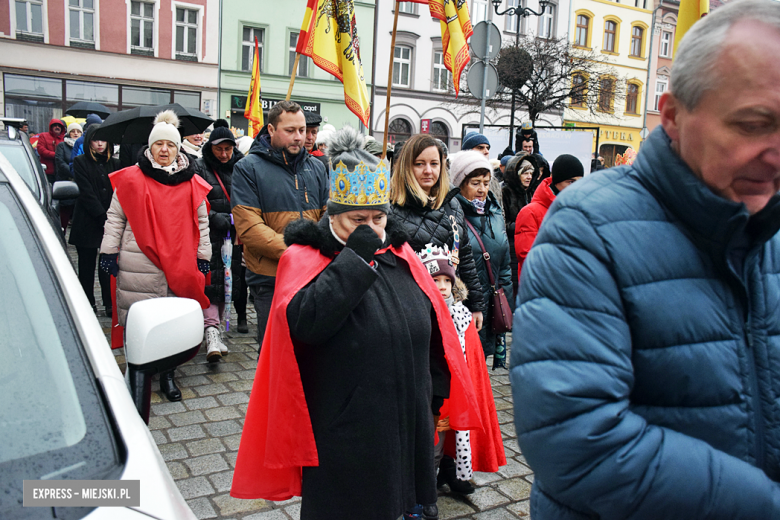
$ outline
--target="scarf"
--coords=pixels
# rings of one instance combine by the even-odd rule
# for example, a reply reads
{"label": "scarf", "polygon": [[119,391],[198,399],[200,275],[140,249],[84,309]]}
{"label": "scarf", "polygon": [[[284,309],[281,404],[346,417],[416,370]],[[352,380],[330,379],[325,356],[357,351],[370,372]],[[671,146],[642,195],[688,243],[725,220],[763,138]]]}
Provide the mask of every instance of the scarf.
{"label": "scarf", "polygon": [[189,160],[185,154],[178,153],[176,160],[170,166],[163,166],[156,162],[151,153],[150,149],[148,147],[144,152],[146,157],[150,160],[152,167],[158,169],[165,171],[168,175],[172,175],[187,168],[189,165]]}
{"label": "scarf", "polygon": [[477,213],[484,216],[485,212],[486,200],[483,200],[475,199],[471,201]]}
{"label": "scarf", "polygon": [[71,137],[66,137],[63,142],[65,142],[68,146],[73,147],[75,143],[76,139],[70,138]]}

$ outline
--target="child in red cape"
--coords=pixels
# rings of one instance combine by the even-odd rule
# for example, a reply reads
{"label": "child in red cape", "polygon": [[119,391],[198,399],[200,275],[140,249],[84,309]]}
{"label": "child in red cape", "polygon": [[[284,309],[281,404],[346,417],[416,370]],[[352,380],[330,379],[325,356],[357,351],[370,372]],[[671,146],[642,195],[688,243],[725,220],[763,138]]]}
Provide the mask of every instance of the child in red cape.
{"label": "child in red cape", "polygon": [[[440,438],[436,451],[437,461],[442,455],[437,482],[438,488],[447,483],[452,491],[461,494],[472,494],[475,490],[470,481],[474,470],[484,472],[496,472],[500,466],[507,465],[491,387],[480,339],[472,319],[471,313],[462,302],[467,296],[465,285],[456,276],[450,253],[446,245],[442,248],[428,243],[424,249],[418,253],[424,265],[433,278],[447,304],[457,332],[463,354],[466,360],[479,405],[479,411],[482,419],[483,429],[467,430],[452,428],[449,415],[449,401],[445,400],[437,428]],[[447,434],[452,429],[456,435]]]}

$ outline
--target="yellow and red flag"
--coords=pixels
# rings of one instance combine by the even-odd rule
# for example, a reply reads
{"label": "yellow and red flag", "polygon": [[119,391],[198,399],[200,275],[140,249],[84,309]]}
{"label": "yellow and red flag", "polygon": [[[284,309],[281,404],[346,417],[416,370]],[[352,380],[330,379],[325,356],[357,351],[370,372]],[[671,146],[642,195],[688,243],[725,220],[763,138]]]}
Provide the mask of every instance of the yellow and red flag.
{"label": "yellow and red flag", "polygon": [[444,65],[452,73],[456,98],[459,92],[459,82],[463,71],[470,60],[470,53],[467,41],[473,33],[468,7],[468,3],[464,0],[403,0],[415,3],[428,4],[430,13],[432,17],[440,20],[442,35],[442,46],[444,54]]}
{"label": "yellow and red flag", "polygon": [[296,51],[300,54],[311,57],[316,65],[337,78],[343,83],[344,88],[345,104],[361,121],[365,126],[369,126],[370,106],[360,54],[360,43],[357,31],[353,0],[309,0],[298,39]]}
{"label": "yellow and red flag", "polygon": [[674,48],[674,55],[676,55],[677,48],[684,35],[693,25],[697,21],[709,13],[709,0],[680,0],[676,29]]}
{"label": "yellow and red flag", "polygon": [[257,135],[264,124],[261,96],[260,71],[260,66],[259,47],[257,38],[255,36],[255,47],[250,85],[245,107],[244,116],[249,122],[247,135],[253,138]]}

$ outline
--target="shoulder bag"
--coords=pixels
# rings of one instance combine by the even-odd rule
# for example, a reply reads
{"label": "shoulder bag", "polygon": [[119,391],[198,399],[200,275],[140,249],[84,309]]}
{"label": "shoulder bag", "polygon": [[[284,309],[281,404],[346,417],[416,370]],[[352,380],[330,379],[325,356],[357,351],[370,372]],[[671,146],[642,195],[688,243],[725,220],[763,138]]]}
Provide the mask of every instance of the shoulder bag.
{"label": "shoulder bag", "polygon": [[498,334],[512,331],[512,313],[505,294],[503,288],[498,288],[495,280],[490,261],[490,256],[485,247],[477,231],[468,219],[464,219],[466,224],[471,230],[479,245],[485,260],[489,281],[491,285],[491,297],[492,313],[490,326],[494,333]]}

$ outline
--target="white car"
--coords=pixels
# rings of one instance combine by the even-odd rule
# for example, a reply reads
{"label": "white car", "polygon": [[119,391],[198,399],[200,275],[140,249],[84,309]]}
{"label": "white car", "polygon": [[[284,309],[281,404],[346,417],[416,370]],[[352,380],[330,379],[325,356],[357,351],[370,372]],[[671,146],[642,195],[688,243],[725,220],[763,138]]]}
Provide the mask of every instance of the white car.
{"label": "white car", "polygon": [[[124,378],[59,239],[31,192],[6,159],[0,154],[0,360],[0,519],[48,518],[75,519],[196,519],[173,480],[147,427],[137,410]],[[23,507],[23,480],[140,480],[140,507],[57,508]],[[165,316],[157,316],[158,324],[164,325]],[[156,327],[146,327],[153,334]]]}

